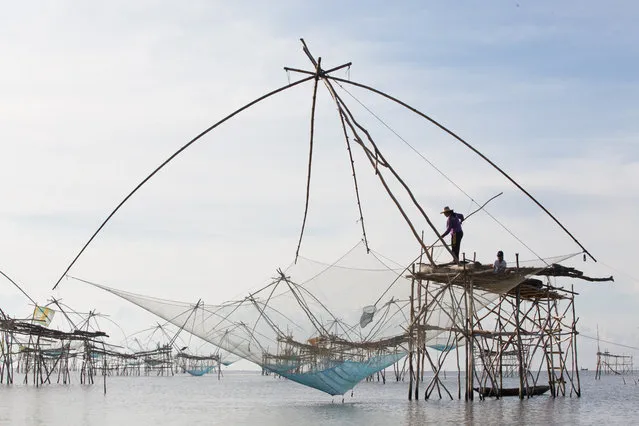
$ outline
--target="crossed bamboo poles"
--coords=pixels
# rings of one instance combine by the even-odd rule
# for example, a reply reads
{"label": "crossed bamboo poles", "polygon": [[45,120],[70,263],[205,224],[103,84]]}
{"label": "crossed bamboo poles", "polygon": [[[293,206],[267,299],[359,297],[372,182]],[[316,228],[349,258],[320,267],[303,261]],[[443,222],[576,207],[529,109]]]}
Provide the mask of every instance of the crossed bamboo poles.
{"label": "crossed bamboo poles", "polygon": [[55,283],[53,289],[57,287],[91,243],[120,208],[143,186],[157,173],[181,153],[211,131],[240,113],[264,100],[284,91],[309,81],[314,80],[309,157],[309,165],[307,175],[307,186],[304,215],[296,255],[297,260],[303,236],[308,210],[312,164],[314,129],[315,101],[319,79],[323,81],[337,105],[340,118],[350,158],[363,236],[368,249],[368,244],[355,172],[348,130],[355,143],[362,148],[370,164],[375,170],[380,182],[395,205],[432,265],[436,266],[429,250],[380,172],[380,167],[385,168],[406,191],[412,202],[448,252],[452,255],[450,248],[440,236],[437,230],[404,181],[385,158],[369,133],[356,119],[336,91],[332,82],[344,83],[371,91],[406,108],[435,125],[474,152],[498,171],[537,205],[583,250],[584,255],[596,260],[584,246],[575,238],[559,220],[515,180],[478,150],[448,128],[412,106],[384,92],[364,84],[332,76],[331,73],[350,66],[351,62],[326,70],[321,67],[321,58],[315,59],[302,38],[303,50],[314,67],[313,71],[290,68],[284,70],[300,73],[307,76],[271,91],[246,104],[207,128],[176,151],[133,188],[105,219],[80,250]]}

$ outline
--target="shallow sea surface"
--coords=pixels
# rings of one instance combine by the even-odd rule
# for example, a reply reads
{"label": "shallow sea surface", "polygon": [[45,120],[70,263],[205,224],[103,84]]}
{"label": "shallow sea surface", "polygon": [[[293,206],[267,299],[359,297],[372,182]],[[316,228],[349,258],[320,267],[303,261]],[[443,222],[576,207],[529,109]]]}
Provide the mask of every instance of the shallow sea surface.
{"label": "shallow sea surface", "polygon": [[[433,423],[484,424],[639,424],[639,385],[635,376],[605,376],[600,380],[594,380],[594,372],[581,372],[582,397],[553,397],[544,395],[521,401],[517,398],[476,400],[469,403],[455,399],[407,400],[408,382],[363,382],[345,396],[331,397],[323,393],[280,378],[262,376],[257,372],[228,371],[219,381],[215,375],[199,377],[180,375],[169,377],[146,376],[128,377],[106,377],[107,391],[105,395],[101,376],[94,385],[48,385],[36,388],[32,385],[0,385],[0,425],[209,425],[213,424],[236,425],[415,425]],[[449,390],[456,392],[456,377],[448,376]]]}

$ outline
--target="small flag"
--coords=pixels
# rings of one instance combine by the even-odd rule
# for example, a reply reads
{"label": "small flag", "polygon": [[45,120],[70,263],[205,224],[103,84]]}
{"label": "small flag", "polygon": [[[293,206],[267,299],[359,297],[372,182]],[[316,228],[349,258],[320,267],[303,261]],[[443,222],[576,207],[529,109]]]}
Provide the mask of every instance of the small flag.
{"label": "small flag", "polygon": [[36,306],[33,315],[33,321],[36,322],[45,327],[47,327],[51,322],[55,313],[56,312],[52,309],[45,307]]}

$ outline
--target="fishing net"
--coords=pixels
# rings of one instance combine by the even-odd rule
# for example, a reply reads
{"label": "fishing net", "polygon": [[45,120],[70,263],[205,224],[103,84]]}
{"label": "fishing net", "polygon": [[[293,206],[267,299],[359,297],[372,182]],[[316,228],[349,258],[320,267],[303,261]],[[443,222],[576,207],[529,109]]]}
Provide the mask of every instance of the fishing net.
{"label": "fishing net", "polygon": [[[325,263],[301,257],[296,264],[284,270],[279,270],[269,284],[238,300],[212,305],[200,301],[194,304],[160,299],[93,284],[138,305],[171,323],[225,350],[260,366],[264,369],[333,395],[344,394],[363,379],[393,364],[406,355],[409,349],[409,330],[417,330],[411,325],[422,324],[418,331],[426,345],[442,350],[449,350],[457,344],[451,336],[455,335],[454,324],[464,324],[468,309],[460,277],[468,277],[469,269],[454,267],[432,271],[416,271],[412,261],[405,267],[392,262],[359,244],[335,262]],[[530,267],[497,276],[489,268],[478,268],[471,298],[474,311],[484,308],[539,269]],[[416,284],[419,274],[428,279],[428,288]],[[410,293],[420,301],[411,311]]]}

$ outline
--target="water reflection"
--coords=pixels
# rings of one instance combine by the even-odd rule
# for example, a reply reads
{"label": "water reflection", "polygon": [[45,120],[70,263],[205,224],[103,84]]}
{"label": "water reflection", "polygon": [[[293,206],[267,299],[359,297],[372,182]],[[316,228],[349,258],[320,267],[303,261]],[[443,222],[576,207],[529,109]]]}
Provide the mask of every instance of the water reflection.
{"label": "water reflection", "polygon": [[460,424],[549,424],[636,423],[639,419],[635,411],[639,398],[639,387],[633,379],[625,383],[620,379],[608,376],[597,382],[592,375],[582,378],[583,398],[539,396],[521,401],[517,398],[476,400],[470,404],[462,400],[439,399],[407,401],[407,383],[363,383],[356,388],[353,397],[331,397],[288,381],[254,374],[229,373],[221,380],[207,376],[196,378],[189,376],[161,377],[114,377],[108,379],[108,394],[103,395],[102,386],[54,385],[37,388],[18,385],[0,387],[0,424],[84,425],[169,424],[279,425],[290,424],[317,425],[412,425],[450,423]]}

